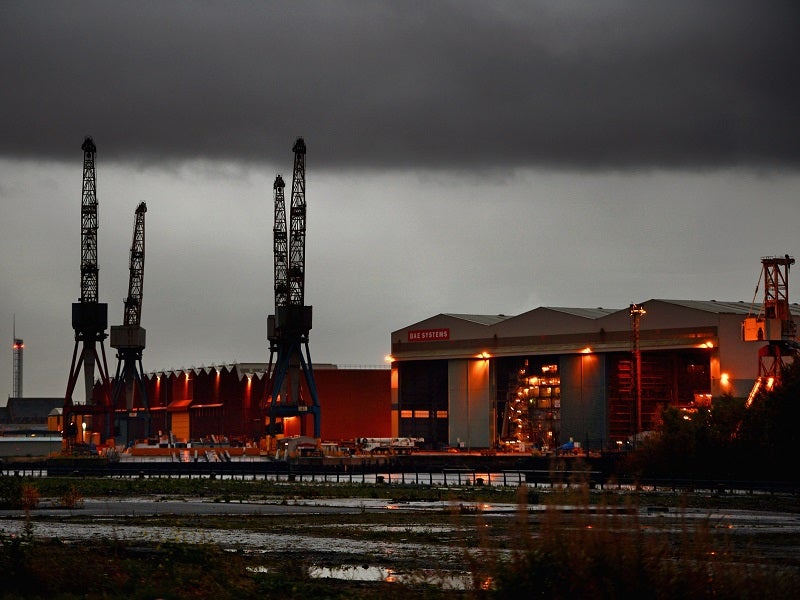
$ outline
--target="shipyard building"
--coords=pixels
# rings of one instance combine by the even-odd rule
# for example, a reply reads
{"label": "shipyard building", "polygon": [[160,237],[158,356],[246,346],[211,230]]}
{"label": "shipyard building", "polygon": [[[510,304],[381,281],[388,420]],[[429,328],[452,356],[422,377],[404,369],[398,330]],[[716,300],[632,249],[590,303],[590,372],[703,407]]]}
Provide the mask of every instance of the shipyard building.
{"label": "shipyard building", "polygon": [[[419,445],[427,449],[498,450],[524,452],[554,450],[571,443],[587,451],[613,450],[627,445],[639,434],[657,429],[663,408],[685,409],[688,419],[694,409],[724,395],[747,399],[757,383],[767,341],[761,333],[745,342],[745,323],[764,310],[759,303],[654,299],[622,309],[541,307],[516,315],[439,314],[391,333],[391,368],[347,368],[324,364],[313,367],[322,415],[320,436],[325,442],[366,437],[405,437],[422,439]],[[256,444],[269,433],[282,437],[313,434],[313,415],[282,416],[273,432],[266,431],[264,404],[267,393],[269,364],[241,363],[149,372],[143,378],[148,407],[142,403],[140,389],[134,387],[131,401],[114,405],[114,437],[117,443],[162,435],[177,443],[215,438]],[[792,323],[800,319],[800,304],[787,305]],[[97,381],[94,402],[102,402],[102,386]],[[305,383],[301,381],[300,395],[308,395]]]}
{"label": "shipyard building", "polygon": [[[743,326],[749,315],[760,313],[762,305],[740,302],[665,300],[655,299],[623,309],[542,307],[517,315],[439,314],[391,333],[392,435],[423,438],[431,448],[454,447],[471,449],[554,450],[569,444],[591,451],[617,448],[636,439],[634,435],[657,429],[662,409],[670,407],[686,410],[688,419],[694,408],[724,394],[746,398],[758,379],[760,358],[765,342],[744,341]],[[800,305],[788,307],[795,323],[800,317]]]}
{"label": "shipyard building", "polygon": [[[142,390],[134,386],[132,401],[126,406],[123,401],[114,406],[114,441],[119,445],[146,438],[177,443],[206,441],[258,445],[265,435],[264,405],[268,384],[268,363],[236,363],[150,372],[142,379],[148,403],[142,402]],[[323,440],[349,440],[359,437],[388,437],[391,430],[390,372],[388,368],[342,367],[331,364],[320,364],[313,367],[323,414],[321,436]],[[313,422],[311,414],[282,417],[274,433],[281,437],[313,435]],[[103,386],[98,381],[93,391],[95,403],[102,402]],[[93,433],[94,437],[85,441],[98,444],[105,442],[98,433]],[[301,384],[301,394],[308,394],[305,384]],[[89,431],[97,432],[98,426],[90,424]]]}

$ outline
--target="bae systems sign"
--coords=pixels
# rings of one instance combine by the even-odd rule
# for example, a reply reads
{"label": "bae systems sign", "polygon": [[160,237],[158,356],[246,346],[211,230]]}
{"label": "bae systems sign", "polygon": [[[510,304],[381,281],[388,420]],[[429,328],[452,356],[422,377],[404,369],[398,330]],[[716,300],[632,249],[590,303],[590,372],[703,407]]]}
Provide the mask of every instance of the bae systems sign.
{"label": "bae systems sign", "polygon": [[414,330],[408,332],[408,341],[411,342],[438,341],[444,341],[449,340],[449,328],[440,328],[438,329]]}

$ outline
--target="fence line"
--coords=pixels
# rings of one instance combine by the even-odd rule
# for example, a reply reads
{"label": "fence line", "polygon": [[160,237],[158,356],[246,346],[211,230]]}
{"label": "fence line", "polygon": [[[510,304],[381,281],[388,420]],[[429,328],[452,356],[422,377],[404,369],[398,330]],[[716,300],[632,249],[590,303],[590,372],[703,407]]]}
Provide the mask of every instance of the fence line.
{"label": "fence line", "polygon": [[386,465],[373,466],[369,468],[311,468],[266,462],[195,463],[151,462],[147,463],[109,463],[104,465],[31,463],[27,464],[0,464],[0,476],[27,477],[90,477],[175,479],[198,478],[226,480],[319,483],[325,484],[338,483],[380,485],[404,485],[454,487],[474,486],[499,487],[518,487],[522,485],[538,489],[564,489],[587,485],[596,490],[634,489],[644,491],[722,493],[800,493],[800,486],[797,482],[715,480],[683,478],[647,478],[636,481],[623,478],[612,479],[598,471],[561,471],[510,469],[492,471],[484,469],[393,469]]}

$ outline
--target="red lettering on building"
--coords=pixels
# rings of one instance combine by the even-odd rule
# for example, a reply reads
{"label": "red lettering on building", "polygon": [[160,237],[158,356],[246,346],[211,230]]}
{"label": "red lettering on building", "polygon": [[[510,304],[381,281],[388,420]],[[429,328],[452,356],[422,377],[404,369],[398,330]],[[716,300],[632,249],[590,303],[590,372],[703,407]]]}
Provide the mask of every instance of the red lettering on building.
{"label": "red lettering on building", "polygon": [[414,330],[408,332],[408,341],[411,342],[440,341],[444,341],[449,340],[450,333],[449,328],[440,328],[436,329]]}

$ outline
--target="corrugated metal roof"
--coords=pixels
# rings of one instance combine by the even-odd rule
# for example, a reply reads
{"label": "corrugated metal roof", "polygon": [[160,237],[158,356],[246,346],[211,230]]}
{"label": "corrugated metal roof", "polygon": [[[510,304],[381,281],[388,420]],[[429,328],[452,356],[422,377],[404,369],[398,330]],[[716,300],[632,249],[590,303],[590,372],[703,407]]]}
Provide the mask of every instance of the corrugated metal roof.
{"label": "corrugated metal roof", "polygon": [[550,310],[556,311],[592,319],[598,318],[617,312],[622,309],[617,308],[613,309],[606,309],[601,307],[595,308],[563,307],[544,307]]}
{"label": "corrugated metal roof", "polygon": [[[716,314],[737,314],[742,315],[757,314],[761,307],[761,303],[753,303],[741,301],[692,300],[658,299],[651,300]],[[627,308],[616,308],[562,307],[548,306],[541,308],[590,319],[597,319],[618,312]],[[519,315],[490,315],[443,313],[446,316],[488,326],[496,324]],[[790,310],[793,315],[800,316],[800,304],[790,304]]]}
{"label": "corrugated metal roof", "polygon": [[446,316],[472,322],[483,325],[493,325],[509,318],[511,316],[502,314],[496,315],[463,314],[445,313]]}
{"label": "corrugated metal roof", "polygon": [[741,301],[737,302],[733,301],[723,301],[711,300],[707,301],[697,300],[677,300],[659,299],[658,301],[718,314],[737,314],[746,315],[750,313],[758,313],[761,303],[752,303]]}

